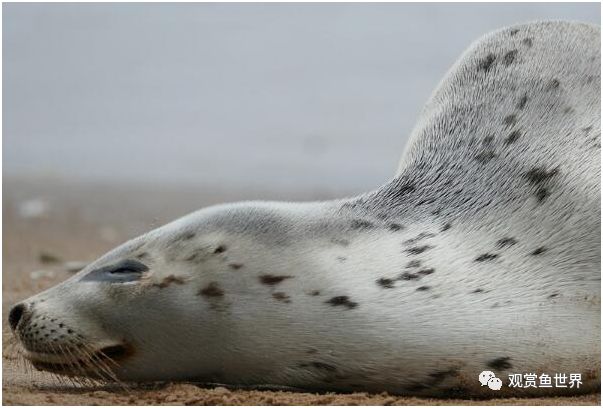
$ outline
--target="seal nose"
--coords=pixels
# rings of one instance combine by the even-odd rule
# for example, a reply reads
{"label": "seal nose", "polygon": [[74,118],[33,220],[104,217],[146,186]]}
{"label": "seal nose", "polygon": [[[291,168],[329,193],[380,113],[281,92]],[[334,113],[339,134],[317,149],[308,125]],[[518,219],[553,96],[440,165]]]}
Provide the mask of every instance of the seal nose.
{"label": "seal nose", "polygon": [[8,321],[11,328],[14,331],[18,325],[26,309],[25,305],[23,304],[17,304],[10,310],[8,318]]}

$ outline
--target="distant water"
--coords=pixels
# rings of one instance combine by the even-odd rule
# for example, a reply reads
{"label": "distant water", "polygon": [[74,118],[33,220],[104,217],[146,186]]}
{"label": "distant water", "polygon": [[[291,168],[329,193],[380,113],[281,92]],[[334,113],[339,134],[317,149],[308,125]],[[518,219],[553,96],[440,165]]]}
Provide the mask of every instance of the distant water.
{"label": "distant water", "polygon": [[414,4],[3,4],[3,102],[4,170],[6,174],[48,175],[89,180],[205,185],[209,183],[235,187],[256,186],[284,189],[364,190],[377,186],[392,176],[416,118],[432,90],[461,52],[480,35],[506,25],[538,19],[580,20],[600,24],[599,3]]}

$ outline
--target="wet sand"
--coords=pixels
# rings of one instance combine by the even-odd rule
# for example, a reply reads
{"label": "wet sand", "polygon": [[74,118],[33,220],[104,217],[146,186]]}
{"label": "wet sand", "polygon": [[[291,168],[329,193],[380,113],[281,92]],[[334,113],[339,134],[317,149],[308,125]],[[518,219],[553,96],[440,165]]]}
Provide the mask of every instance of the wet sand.
{"label": "wet sand", "polygon": [[392,396],[385,394],[318,394],[280,391],[230,390],[223,387],[203,387],[192,384],[152,384],[125,390],[114,387],[87,388],[70,385],[60,385],[48,374],[28,371],[20,365],[10,341],[6,318],[9,305],[17,301],[47,288],[71,276],[64,266],[65,261],[89,262],[124,241],[198,208],[223,202],[252,199],[296,200],[328,199],[334,196],[324,192],[296,193],[272,193],[264,191],[222,191],[216,188],[194,188],[174,187],[168,188],[103,185],[70,184],[52,180],[37,181],[10,178],[4,180],[3,187],[3,348],[3,404],[10,405],[298,405],[600,405],[600,393],[575,397],[527,399],[498,399],[485,401],[424,399]]}

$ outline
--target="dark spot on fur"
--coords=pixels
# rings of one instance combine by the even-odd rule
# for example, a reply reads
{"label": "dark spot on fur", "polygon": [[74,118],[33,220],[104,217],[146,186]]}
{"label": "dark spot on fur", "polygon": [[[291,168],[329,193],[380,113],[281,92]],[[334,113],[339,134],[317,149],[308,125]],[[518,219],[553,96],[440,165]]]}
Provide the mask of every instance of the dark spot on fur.
{"label": "dark spot on fur", "polygon": [[558,168],[548,171],[541,167],[537,167],[530,170],[524,174],[524,177],[532,184],[538,187],[536,192],[536,196],[539,202],[544,201],[549,194],[548,189],[543,185],[549,182],[551,178],[558,174]]}
{"label": "dark spot on fur", "polygon": [[522,40],[522,44],[529,48],[531,48],[533,44],[533,40],[530,38],[526,38]]}
{"label": "dark spot on fur", "polygon": [[422,275],[429,275],[434,273],[435,271],[435,269],[431,268],[424,268],[426,269],[422,269],[418,271],[417,270],[417,274]]}
{"label": "dark spot on fur", "polygon": [[509,247],[515,245],[517,242],[517,240],[511,237],[506,237],[497,241],[497,247],[500,249],[505,247]]}
{"label": "dark spot on fur", "polygon": [[[415,191],[415,186],[404,177],[400,176],[393,180],[378,192],[378,196],[384,206],[398,206],[403,200],[407,198],[409,194]],[[359,200],[359,201],[364,207],[371,206],[370,202],[373,195],[369,195]]]}
{"label": "dark spot on fur", "polygon": [[291,303],[290,298],[286,293],[282,292],[276,292],[272,294],[272,297],[277,300],[286,303]]}
{"label": "dark spot on fur", "polygon": [[193,239],[196,235],[196,233],[191,231],[189,231],[183,234],[178,238],[181,240],[189,240]]}
{"label": "dark spot on fur", "polygon": [[262,284],[269,285],[271,286],[276,285],[287,279],[293,278],[292,276],[288,276],[284,275],[279,276],[267,274],[259,276],[259,278]]}
{"label": "dark spot on fur", "polygon": [[405,266],[408,268],[413,268],[420,267],[421,265],[421,261],[419,260],[412,260]]}
{"label": "dark spot on fur", "polygon": [[376,281],[376,282],[378,285],[384,288],[394,288],[394,280],[392,279],[385,278],[381,278]]}
{"label": "dark spot on fur", "polygon": [[186,262],[202,262],[205,258],[203,252],[199,251],[201,252],[196,252],[186,258],[185,259]]}
{"label": "dark spot on fur", "polygon": [[431,233],[423,232],[419,234],[414,238],[404,241],[404,243],[402,244],[408,245],[416,243],[421,240],[427,238],[431,238],[435,237],[435,234]]}
{"label": "dark spot on fur", "polygon": [[446,378],[451,376],[455,376],[458,372],[459,371],[455,369],[451,369],[449,370],[443,371],[439,371],[429,374],[429,376],[438,382],[442,381]]}
{"label": "dark spot on fur", "polygon": [[416,291],[427,291],[431,289],[431,287],[429,286],[421,286],[417,288]]}
{"label": "dark spot on fur", "polygon": [[495,254],[486,253],[479,256],[475,259],[476,262],[480,262],[489,261],[494,259],[498,257],[498,256],[499,255]]}
{"label": "dark spot on fur", "polygon": [[320,362],[311,362],[309,363],[303,363],[299,365],[302,367],[312,367],[317,369],[324,370],[332,372],[336,371],[338,369],[334,366],[326,363]]}
{"label": "dark spot on fur", "polygon": [[420,254],[434,247],[428,245],[424,245],[424,246],[413,247],[406,250],[406,252],[412,255],[415,255]]}
{"label": "dark spot on fur", "polygon": [[437,371],[429,374],[427,378],[423,381],[417,382],[407,387],[407,390],[411,392],[416,392],[430,388],[433,388],[437,386],[448,378],[456,376],[458,373],[458,369],[452,368],[453,369],[442,371]]}
{"label": "dark spot on fur", "polygon": [[554,293],[550,295],[549,294],[548,298],[554,298],[560,295],[558,293]]}
{"label": "dark spot on fur", "polygon": [[228,266],[232,269],[237,270],[243,267],[244,265],[240,263],[229,263]]}
{"label": "dark spot on fur", "polygon": [[428,386],[418,382],[417,383],[407,386],[406,389],[408,392],[412,392],[412,393],[421,391],[426,389]]}
{"label": "dark spot on fur", "polygon": [[389,225],[389,229],[392,231],[398,231],[402,229],[403,228],[400,224],[394,223],[393,223]]}
{"label": "dark spot on fur", "polygon": [[494,136],[490,135],[488,136],[487,136],[483,139],[482,144],[488,146],[486,145],[491,145],[494,140]]}
{"label": "dark spot on fur", "polygon": [[347,260],[347,258],[342,256],[339,256],[335,258],[340,262],[343,262]]}
{"label": "dark spot on fur", "polygon": [[412,273],[405,272],[401,274],[399,278],[401,280],[412,280],[419,279],[419,275]]}
{"label": "dark spot on fur", "polygon": [[347,246],[351,243],[348,240],[344,239],[333,239],[330,241],[337,245],[343,246]]}
{"label": "dark spot on fur", "polygon": [[496,59],[495,55],[490,53],[485,58],[480,61],[478,67],[478,71],[482,71],[487,72],[491,69],[492,65]]}
{"label": "dark spot on fur", "polygon": [[333,306],[344,306],[348,309],[352,309],[357,307],[358,305],[357,303],[350,300],[348,296],[337,296],[332,298],[325,302],[326,303],[330,304]]}
{"label": "dark spot on fur", "polygon": [[417,202],[417,205],[431,204],[435,202],[436,200],[436,198],[434,197],[427,197],[422,199]]}
{"label": "dark spot on fur", "polygon": [[550,194],[547,188],[542,187],[537,190],[536,195],[538,202],[543,202]]}
{"label": "dark spot on fur", "polygon": [[483,289],[479,288],[477,289],[476,289],[470,293],[481,293],[486,292]]}
{"label": "dark spot on fur", "polygon": [[496,155],[492,150],[489,150],[481,152],[475,156],[475,160],[483,164],[487,163],[488,162],[493,159]]}
{"label": "dark spot on fur", "polygon": [[220,245],[212,252],[215,254],[222,253],[226,251],[227,249],[228,248],[224,245]]}
{"label": "dark spot on fur", "polygon": [[177,277],[174,275],[170,275],[166,277],[159,283],[154,283],[153,285],[154,287],[165,288],[169,286],[173,283],[178,284],[184,284],[184,280],[181,278]]}
{"label": "dark spot on fur", "polygon": [[518,51],[515,49],[506,53],[503,58],[503,63],[507,66],[511,65],[514,61],[517,55]]}
{"label": "dark spot on fur", "polygon": [[559,88],[560,84],[560,81],[557,79],[553,79],[549,81],[546,86],[546,90],[553,90]]}
{"label": "dark spot on fur", "polygon": [[517,116],[514,114],[510,114],[503,119],[503,123],[507,126],[513,126],[517,121]]}
{"label": "dark spot on fur", "polygon": [[510,358],[511,357],[502,357],[489,361],[487,364],[488,367],[497,370],[506,370],[512,368],[512,364],[509,362]]}
{"label": "dark spot on fur", "polygon": [[547,181],[558,173],[558,168],[548,171],[541,167],[536,167],[525,173],[525,177],[533,184],[537,185]]}
{"label": "dark spot on fur", "polygon": [[520,137],[521,136],[521,132],[518,130],[513,130],[505,139],[505,144],[508,145],[515,143]]}
{"label": "dark spot on fur", "polygon": [[137,259],[141,259],[141,260],[146,258],[150,255],[146,252],[143,252],[137,255],[136,256]]}
{"label": "dark spot on fur", "polygon": [[201,289],[198,293],[198,295],[200,295],[208,297],[221,297],[224,295],[224,291],[219,287],[218,283],[214,282],[210,282],[205,288]]}
{"label": "dark spot on fur", "polygon": [[545,247],[539,247],[532,252],[531,251],[531,255],[539,255],[547,251],[547,248]]}
{"label": "dark spot on fur", "polygon": [[510,35],[512,36],[515,36],[519,31],[519,29],[513,29],[510,31]]}
{"label": "dark spot on fur", "polygon": [[583,131],[588,134],[592,129],[592,126],[588,126],[583,128],[582,127],[582,131]]}
{"label": "dark spot on fur", "polygon": [[356,230],[363,229],[369,229],[374,227],[374,225],[372,222],[365,220],[352,220],[351,224],[351,228]]}
{"label": "dark spot on fur", "polygon": [[527,94],[524,94],[520,99],[517,104],[516,106],[519,110],[523,110],[527,103],[528,99]]}
{"label": "dark spot on fur", "polygon": [[574,109],[571,107],[567,107],[564,109],[564,113],[567,114],[574,112]]}
{"label": "dark spot on fur", "polygon": [[447,223],[439,230],[442,232],[449,230],[451,227],[452,226],[451,223]]}
{"label": "dark spot on fur", "polygon": [[310,292],[310,296],[319,296],[321,292],[318,290],[313,290],[315,291]]}

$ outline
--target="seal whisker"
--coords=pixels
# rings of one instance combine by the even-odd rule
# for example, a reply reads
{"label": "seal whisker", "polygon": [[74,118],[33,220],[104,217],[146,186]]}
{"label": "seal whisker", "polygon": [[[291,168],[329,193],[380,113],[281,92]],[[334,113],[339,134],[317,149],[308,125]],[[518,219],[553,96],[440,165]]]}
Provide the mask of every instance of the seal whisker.
{"label": "seal whisker", "polygon": [[[67,376],[65,375],[64,377],[67,382],[71,383],[72,386],[77,388],[80,385],[76,380],[74,376]],[[56,349],[55,351],[53,347],[51,347],[52,351],[53,354],[57,354]],[[69,367],[70,366],[72,365],[68,363]]]}
{"label": "seal whisker", "polygon": [[[58,354],[64,356],[70,356],[61,345],[54,346],[50,345],[49,347],[51,354]],[[80,382],[77,376],[67,376],[68,380],[76,387],[81,385],[81,380]],[[68,359],[66,364],[73,370],[71,371],[80,372],[79,367],[72,362],[71,359]]]}
{"label": "seal whisker", "polygon": [[[115,375],[113,371],[110,366],[97,355],[94,353],[90,352],[90,361],[94,363],[98,367],[107,375],[109,379],[118,383],[121,384],[121,382]],[[108,361],[112,362],[114,365],[119,366],[115,362],[107,357]]]}
{"label": "seal whisker", "polygon": [[[84,344],[82,349],[88,353],[92,362],[96,364],[105,372],[108,377],[108,379],[118,384],[122,388],[127,391],[129,391],[129,387],[125,383],[118,379],[114,372],[111,368],[107,362],[111,364],[116,367],[121,366],[116,361],[101,350],[94,352],[92,348]],[[99,355],[103,357],[101,359]]]}
{"label": "seal whisker", "polygon": [[85,365],[94,371],[96,375],[100,378],[101,382],[105,382],[115,379],[112,377],[115,377],[112,371],[106,365],[102,364],[100,360],[94,354],[86,345],[82,345],[77,349],[79,354],[78,361]]}
{"label": "seal whisker", "polygon": [[77,367],[77,370],[82,374],[77,379],[87,385],[89,383],[93,385],[102,384],[102,381],[86,376],[86,368],[90,369],[97,375],[102,379],[104,379],[103,373],[93,364],[91,364],[90,359],[82,349],[67,348],[67,352],[73,359],[74,363]]}

